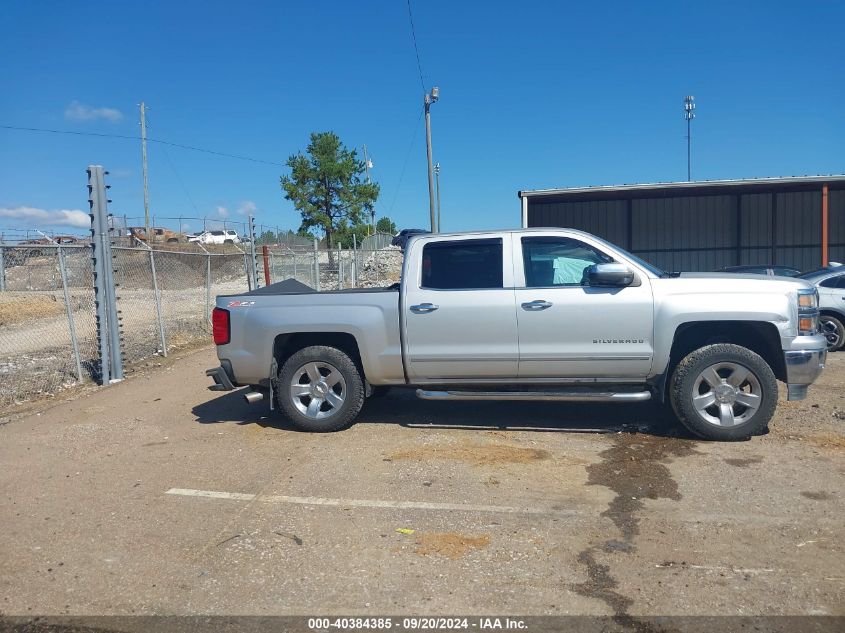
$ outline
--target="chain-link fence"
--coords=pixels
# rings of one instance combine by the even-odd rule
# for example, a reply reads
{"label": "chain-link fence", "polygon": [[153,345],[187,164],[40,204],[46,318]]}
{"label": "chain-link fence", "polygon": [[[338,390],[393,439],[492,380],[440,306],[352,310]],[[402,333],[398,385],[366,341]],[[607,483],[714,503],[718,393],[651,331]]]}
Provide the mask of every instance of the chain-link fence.
{"label": "chain-link fence", "polygon": [[5,246],[0,246],[0,345],[0,409],[34,397],[53,394],[68,386],[84,380],[96,379],[99,371],[90,248],[86,246]]}
{"label": "chain-link fence", "polygon": [[[272,283],[288,279],[295,279],[313,288],[323,291],[356,288],[367,288],[387,286],[400,282],[403,254],[398,247],[389,247],[377,250],[313,249],[309,251],[293,250],[286,246],[273,245],[266,247],[267,253],[266,261],[263,255],[263,247],[259,247],[257,253],[260,280],[263,285],[268,279]],[[265,275],[265,261],[269,275]]]}

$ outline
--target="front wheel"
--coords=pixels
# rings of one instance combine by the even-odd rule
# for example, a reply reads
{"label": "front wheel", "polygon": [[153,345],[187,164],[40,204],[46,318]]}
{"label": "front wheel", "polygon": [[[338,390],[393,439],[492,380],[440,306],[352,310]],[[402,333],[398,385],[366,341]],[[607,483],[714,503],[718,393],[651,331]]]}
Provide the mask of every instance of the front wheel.
{"label": "front wheel", "polygon": [[845,345],[845,326],[841,320],[835,317],[828,315],[821,315],[819,319],[821,330],[827,341],[827,348],[829,352],[837,351]]}
{"label": "front wheel", "polygon": [[288,419],[300,429],[315,432],[327,432],[339,430],[347,426],[356,418],[362,407],[364,399],[364,384],[358,368],[349,356],[339,349],[325,346],[313,346],[302,349],[290,356],[280,369],[278,377],[277,398],[279,406]]}
{"label": "front wheel", "polygon": [[680,421],[694,434],[707,439],[728,441],[745,439],[763,431],[774,414],[778,396],[777,382],[772,370],[763,358],[749,349],[734,344],[716,344],[706,346],[692,352],[679,363],[672,376],[670,390],[671,404]]}

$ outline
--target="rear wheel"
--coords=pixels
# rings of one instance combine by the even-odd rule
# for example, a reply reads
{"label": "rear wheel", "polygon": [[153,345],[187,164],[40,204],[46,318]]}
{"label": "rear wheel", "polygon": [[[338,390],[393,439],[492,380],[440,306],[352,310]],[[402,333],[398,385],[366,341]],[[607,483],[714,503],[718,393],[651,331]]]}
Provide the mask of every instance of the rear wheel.
{"label": "rear wheel", "polygon": [[841,320],[830,315],[821,315],[819,319],[821,330],[827,341],[827,349],[831,352],[839,350],[845,345],[845,326]]}
{"label": "rear wheel", "polygon": [[749,349],[734,344],[716,344],[706,346],[692,352],[679,363],[673,374],[670,389],[671,404],[680,421],[693,433],[703,438],[717,440],[741,440],[762,432],[775,413],[778,395],[777,382],[772,370],[763,358]]}
{"label": "rear wheel", "polygon": [[283,365],[279,372],[277,401],[283,412],[294,425],[304,430],[316,432],[326,432],[339,430],[347,426],[356,418],[362,407],[364,399],[364,386],[359,370],[350,357],[339,349],[323,346],[311,346],[294,353]]}

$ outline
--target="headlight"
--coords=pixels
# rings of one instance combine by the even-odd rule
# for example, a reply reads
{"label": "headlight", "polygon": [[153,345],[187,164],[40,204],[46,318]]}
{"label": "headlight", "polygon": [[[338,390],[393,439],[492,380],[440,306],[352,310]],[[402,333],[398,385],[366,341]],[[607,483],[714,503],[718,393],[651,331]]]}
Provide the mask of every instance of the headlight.
{"label": "headlight", "polygon": [[816,309],[818,306],[818,291],[815,289],[803,289],[798,291],[798,303],[799,309]]}
{"label": "headlight", "polygon": [[798,329],[800,335],[815,335],[819,330],[818,292],[816,288],[798,290],[797,298],[798,306]]}

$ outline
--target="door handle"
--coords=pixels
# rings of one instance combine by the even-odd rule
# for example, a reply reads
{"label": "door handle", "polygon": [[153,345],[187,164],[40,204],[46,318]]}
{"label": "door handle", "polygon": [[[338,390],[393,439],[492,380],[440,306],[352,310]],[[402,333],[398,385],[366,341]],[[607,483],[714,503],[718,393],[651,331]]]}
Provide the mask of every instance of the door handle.
{"label": "door handle", "polygon": [[534,301],[522,303],[521,306],[524,310],[529,311],[540,311],[552,307],[553,303],[543,300],[534,300]]}
{"label": "door handle", "polygon": [[414,305],[410,306],[410,310],[414,313],[419,314],[424,314],[432,312],[438,309],[440,306],[430,303],[420,303],[422,304]]}

